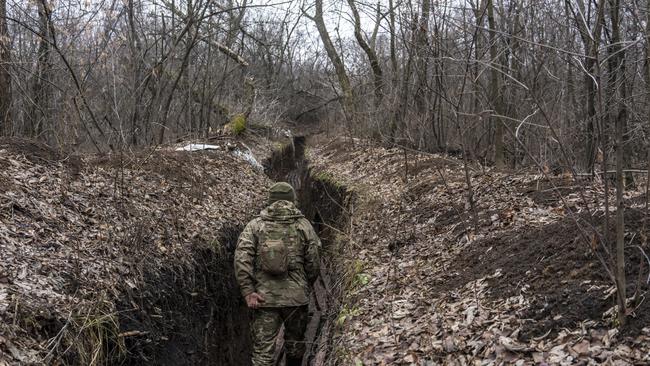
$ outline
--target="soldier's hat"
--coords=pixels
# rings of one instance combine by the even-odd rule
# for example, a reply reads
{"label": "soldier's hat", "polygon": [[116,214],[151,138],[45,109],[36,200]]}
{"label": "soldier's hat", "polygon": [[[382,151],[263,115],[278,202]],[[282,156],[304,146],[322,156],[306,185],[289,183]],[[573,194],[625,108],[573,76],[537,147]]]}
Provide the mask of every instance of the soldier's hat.
{"label": "soldier's hat", "polygon": [[295,192],[293,188],[289,183],[283,182],[278,182],[271,187],[269,191],[269,205],[277,201],[282,200],[291,202],[295,202]]}

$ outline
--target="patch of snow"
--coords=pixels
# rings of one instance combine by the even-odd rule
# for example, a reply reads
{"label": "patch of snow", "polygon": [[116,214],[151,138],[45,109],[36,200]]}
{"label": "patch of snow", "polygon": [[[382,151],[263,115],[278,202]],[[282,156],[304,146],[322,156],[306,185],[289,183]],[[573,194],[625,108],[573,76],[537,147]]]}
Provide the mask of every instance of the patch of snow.
{"label": "patch of snow", "polygon": [[175,151],[189,151],[187,152],[206,150],[217,150],[221,149],[221,147],[217,145],[201,144],[188,144],[188,145],[181,147],[175,149]]}
{"label": "patch of snow", "polygon": [[249,163],[256,169],[260,171],[264,171],[264,168],[258,161],[249,149],[246,151],[238,150],[234,150],[233,153],[236,156],[241,158]]}

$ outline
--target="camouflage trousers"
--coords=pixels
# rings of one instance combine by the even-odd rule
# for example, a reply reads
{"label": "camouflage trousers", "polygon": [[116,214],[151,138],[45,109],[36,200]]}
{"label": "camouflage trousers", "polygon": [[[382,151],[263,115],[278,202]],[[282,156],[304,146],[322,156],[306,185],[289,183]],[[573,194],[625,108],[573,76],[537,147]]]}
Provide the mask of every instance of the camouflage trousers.
{"label": "camouflage trousers", "polygon": [[295,358],[302,358],[305,351],[304,335],[308,321],[308,309],[306,305],[297,307],[267,308],[259,308],[253,312],[253,322],[251,327],[253,343],[253,347],[252,366],[272,366],[275,349],[275,341],[283,324],[285,327],[285,349],[288,357]]}

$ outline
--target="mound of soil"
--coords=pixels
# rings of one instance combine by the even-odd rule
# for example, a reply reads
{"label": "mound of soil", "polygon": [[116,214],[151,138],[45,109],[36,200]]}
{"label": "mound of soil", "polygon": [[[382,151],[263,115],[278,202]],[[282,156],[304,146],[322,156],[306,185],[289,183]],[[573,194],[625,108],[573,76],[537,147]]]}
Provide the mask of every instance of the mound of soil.
{"label": "mound of soil", "polygon": [[5,137],[0,139],[0,149],[5,149],[15,154],[23,155],[29,160],[35,163],[50,163],[57,162],[63,159],[62,155],[54,149],[39,141],[20,138]]}
{"label": "mound of soil", "polygon": [[453,160],[441,158],[434,157],[420,160],[417,155],[414,161],[410,162],[409,171],[409,175],[416,176],[424,172],[429,173],[434,172],[439,169],[448,167],[457,164]]}
{"label": "mound of soil", "polygon": [[531,197],[534,203],[544,206],[551,206],[557,204],[562,196],[566,197],[570,194],[579,192],[581,187],[572,181],[568,182],[564,179],[560,178],[556,178],[551,181],[544,179],[533,181],[521,188],[521,192]]}
{"label": "mound of soil", "polygon": [[238,231],[259,209],[265,198],[268,179],[248,162],[225,151],[197,152],[144,152],[120,156],[116,154],[103,158],[85,159],[76,175],[71,176],[66,158],[36,141],[3,142],[0,148],[0,352],[0,365],[37,364],[192,364],[241,364],[241,354],[248,351],[246,317],[232,274],[232,252]]}
{"label": "mound of soil", "polygon": [[[462,269],[447,281],[448,290],[500,271],[501,276],[488,279],[492,298],[505,298],[521,294],[525,297],[533,296],[530,308],[521,317],[531,319],[529,326],[521,332],[520,337],[524,340],[550,332],[554,333],[564,327],[572,327],[587,319],[598,321],[603,320],[603,314],[615,304],[615,295],[608,291],[613,287],[611,281],[590,247],[585,241],[573,219],[567,218],[562,221],[531,230],[510,232],[501,236],[479,241],[465,248],[456,259],[457,268]],[[648,268],[641,253],[635,246],[640,245],[638,232],[641,228],[643,217],[639,212],[630,210],[626,214],[627,241],[626,256],[627,263],[628,297],[635,293],[638,278],[644,279],[639,284],[639,291],[647,292],[648,286],[646,282]],[[650,306],[644,301],[627,330],[632,336],[650,323]],[[609,236],[613,240],[615,233],[612,223]],[[586,217],[579,219],[584,227]],[[603,220],[593,220],[595,226]]]}

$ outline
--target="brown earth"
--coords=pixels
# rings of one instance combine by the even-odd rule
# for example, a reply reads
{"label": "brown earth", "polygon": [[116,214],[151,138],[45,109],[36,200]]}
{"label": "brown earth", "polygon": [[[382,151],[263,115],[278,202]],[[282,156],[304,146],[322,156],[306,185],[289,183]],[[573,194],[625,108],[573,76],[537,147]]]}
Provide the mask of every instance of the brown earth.
{"label": "brown earth", "polygon": [[[78,174],[82,166],[82,162],[80,156],[73,154],[66,154],[51,147],[41,142],[31,139],[15,137],[0,137],[0,151],[3,150],[12,154],[23,156],[32,163],[39,164],[45,166],[52,166],[61,164],[69,170],[73,176]],[[11,163],[4,159],[0,161],[0,168],[6,167]]]}
{"label": "brown earth", "polygon": [[[602,321],[604,313],[615,304],[615,295],[605,297],[604,290],[611,288],[612,283],[572,218],[538,228],[531,227],[527,230],[519,230],[476,242],[464,249],[454,261],[455,271],[436,282],[449,290],[459,287],[469,282],[501,271],[502,275],[488,280],[491,297],[496,298],[505,298],[521,294],[525,295],[536,294],[529,309],[520,315],[528,320],[528,324],[520,334],[521,340],[526,341],[531,337],[538,337],[550,331],[555,335],[561,328],[574,327],[586,320]],[[634,235],[642,229],[643,217],[638,211],[628,210],[626,215],[627,241],[626,257],[627,261],[626,272],[628,280],[628,297],[637,289],[642,293],[650,290],[647,283],[648,269],[645,259],[634,246],[641,245],[640,235]],[[636,310],[626,330],[630,336],[638,335],[644,327],[650,324],[650,305],[644,300]],[[615,236],[613,225],[610,229],[610,239]],[[582,214],[580,221],[583,228],[586,223]]]}
{"label": "brown earth", "polygon": [[[474,230],[462,162],[449,157],[425,154],[408,154],[405,160],[402,148],[387,149],[361,143],[351,146],[339,140],[329,143],[323,142],[309,154],[315,169],[332,181],[347,187],[357,196],[347,266],[354,269],[351,289],[343,301],[344,324],[336,339],[344,350],[341,357],[343,364],[410,364],[414,363],[453,364],[479,362],[490,364],[558,364],[565,362],[600,363],[610,361],[635,363],[648,361],[649,307],[646,302],[648,267],[641,253],[634,245],[642,243],[643,214],[638,210],[640,190],[630,189],[626,222],[628,297],[633,295],[639,282],[640,305],[632,315],[627,329],[616,328],[615,316],[608,312],[615,304],[612,283],[591,251],[591,234],[583,239],[571,215],[579,216],[582,226],[586,226],[586,203],[592,211],[603,204],[602,186],[590,181],[575,182],[564,176],[552,176],[550,183],[538,172],[510,172],[470,166],[474,198],[478,212],[478,231]],[[572,347],[578,344],[596,346],[578,355]],[[590,220],[600,227],[602,219]]]}
{"label": "brown earth", "polygon": [[[570,194],[579,192],[581,188],[580,184],[573,182],[572,179],[558,178],[553,177],[550,181],[545,178],[538,179],[527,184],[520,188],[521,192],[531,197],[536,204],[547,206],[557,204],[561,199],[561,197],[566,196]],[[588,184],[588,182],[583,182],[584,186]]]}
{"label": "brown earth", "polygon": [[13,365],[35,363],[88,364],[90,357],[98,357],[103,364],[233,364],[246,361],[249,349],[246,313],[232,274],[232,253],[239,230],[261,207],[269,181],[262,172],[228,150],[197,152],[174,152],[172,147],[132,154],[87,157],[72,165],[71,159],[42,144],[25,140],[4,139],[0,144],[0,343],[0,364]]}
{"label": "brown earth", "polygon": [[35,163],[46,164],[53,164],[62,161],[65,157],[53,148],[41,142],[24,138],[8,137],[0,138],[0,149],[4,149],[12,153],[25,156],[27,159]]}

